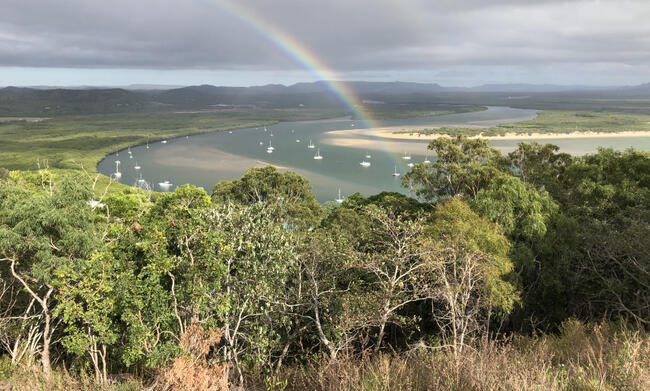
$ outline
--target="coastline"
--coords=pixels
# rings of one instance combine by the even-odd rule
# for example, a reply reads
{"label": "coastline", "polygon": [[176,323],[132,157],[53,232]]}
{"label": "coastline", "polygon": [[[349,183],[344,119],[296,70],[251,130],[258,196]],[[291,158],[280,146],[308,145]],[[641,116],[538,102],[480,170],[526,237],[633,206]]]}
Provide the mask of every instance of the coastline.
{"label": "coastline", "polygon": [[[626,131],[606,132],[582,131],[567,133],[507,133],[501,136],[481,136],[483,135],[467,136],[470,138],[485,138],[491,140],[519,140],[542,139],[572,139],[582,138],[635,137],[650,137],[650,130],[642,130],[638,131]],[[421,126],[414,127],[395,126],[373,129],[365,129],[364,134],[387,139],[416,140],[432,140],[439,137],[449,136],[445,134],[422,134],[394,133],[396,132],[413,130],[436,129],[441,127]],[[354,129],[330,132],[337,135],[354,133],[359,131]]]}

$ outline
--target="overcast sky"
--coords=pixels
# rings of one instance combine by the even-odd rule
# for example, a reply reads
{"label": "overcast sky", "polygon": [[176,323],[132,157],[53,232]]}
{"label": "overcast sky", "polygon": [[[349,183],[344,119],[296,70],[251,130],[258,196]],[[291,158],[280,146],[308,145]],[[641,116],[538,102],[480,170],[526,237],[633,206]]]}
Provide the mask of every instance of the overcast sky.
{"label": "overcast sky", "polygon": [[[264,31],[270,26],[280,30],[308,49],[342,80],[359,80],[436,82],[446,86],[469,86],[487,83],[536,83],[602,85],[640,84],[650,81],[650,0],[604,0],[572,1],[550,0],[231,0],[0,0],[0,85],[125,85],[135,83],[180,85],[197,84],[234,85],[287,84],[319,78],[282,51]],[[263,24],[250,23],[250,15],[255,15]],[[233,14],[233,3],[239,10]]]}

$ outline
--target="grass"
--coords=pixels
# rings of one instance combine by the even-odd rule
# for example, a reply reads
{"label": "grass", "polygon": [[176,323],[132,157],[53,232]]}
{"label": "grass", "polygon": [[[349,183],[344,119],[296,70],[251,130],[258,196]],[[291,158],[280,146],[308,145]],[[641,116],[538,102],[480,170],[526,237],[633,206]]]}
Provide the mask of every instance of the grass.
{"label": "grass", "polygon": [[516,337],[503,342],[485,341],[464,349],[456,361],[450,351],[416,349],[404,354],[388,354],[376,355],[367,359],[344,359],[334,365],[322,362],[306,367],[295,368],[284,373],[289,385],[285,390],[317,390],[332,391],[355,390],[359,391],[402,390],[414,391],[425,390],[638,390],[650,390],[650,340],[643,330],[635,331],[616,328],[610,325],[589,326],[577,321],[566,321],[560,335],[544,335],[532,337]]}
{"label": "grass", "polygon": [[613,112],[579,111],[551,110],[540,111],[538,117],[533,120],[502,124],[496,127],[484,128],[444,127],[436,129],[427,129],[415,131],[402,131],[397,133],[414,134],[446,134],[452,136],[460,134],[471,136],[495,136],[509,134],[530,134],[534,133],[561,134],[576,132],[588,132],[611,133],[625,131],[650,131],[650,115],[644,114]]}
{"label": "grass", "polygon": [[[575,390],[580,391],[595,390],[650,390],[650,336],[641,328],[628,328],[613,324],[587,324],[574,320],[567,320],[559,333],[530,336],[515,336],[501,341],[483,340],[465,348],[456,359],[449,350],[421,346],[404,353],[381,353],[364,357],[342,358],[335,362],[329,362],[323,359],[307,364],[285,367],[273,374],[249,374],[249,390],[306,391],[358,391],[491,390]],[[51,391],[63,390],[130,391],[150,389],[152,382],[135,377],[104,387],[96,386],[90,377],[82,373],[71,374],[64,370],[57,370]],[[46,386],[36,366],[12,366],[6,358],[0,358],[0,390],[45,390]],[[199,391],[187,384],[186,391]]]}

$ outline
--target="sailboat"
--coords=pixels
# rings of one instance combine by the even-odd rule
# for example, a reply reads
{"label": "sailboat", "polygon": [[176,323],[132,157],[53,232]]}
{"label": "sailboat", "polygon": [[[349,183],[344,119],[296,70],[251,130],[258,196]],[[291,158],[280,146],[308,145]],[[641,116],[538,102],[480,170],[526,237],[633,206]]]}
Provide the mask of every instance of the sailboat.
{"label": "sailboat", "polygon": [[405,151],[403,158],[402,156],[402,158],[405,160],[410,160],[411,158],[411,156],[407,155]]}
{"label": "sailboat", "polygon": [[396,177],[400,176],[400,173],[397,172],[397,166],[395,166],[394,171],[395,172],[391,175],[394,177]]}
{"label": "sailboat", "polygon": [[321,150],[317,149],[317,153],[314,157],[315,160],[322,160],[323,158],[324,157],[320,155],[320,151]]}
{"label": "sailboat", "polygon": [[272,146],[271,139],[269,142],[269,146],[267,148],[267,153],[272,153],[274,151],[274,147]]}
{"label": "sailboat", "polygon": [[366,159],[370,159],[371,157],[371,155],[370,154],[366,154],[365,157]]}
{"label": "sailboat", "polygon": [[341,204],[344,200],[341,195],[341,190],[339,187],[338,192],[338,199],[337,197],[336,202],[340,204],[340,202]]}
{"label": "sailboat", "polygon": [[296,143],[300,143],[300,139],[296,139]]}
{"label": "sailboat", "polygon": [[162,140],[161,142],[162,144],[166,144],[167,142],[167,140]]}
{"label": "sailboat", "polygon": [[414,163],[411,162],[406,165],[409,167],[414,167]]}
{"label": "sailboat", "polygon": [[158,184],[161,189],[165,191],[169,190],[169,188],[173,185],[167,180],[163,181],[165,182],[159,182]]}
{"label": "sailboat", "polygon": [[360,162],[360,165],[364,167],[368,167],[371,166],[371,163],[367,161],[363,160],[365,161]]}
{"label": "sailboat", "polygon": [[431,163],[431,162],[428,158],[428,152],[425,157],[425,161],[424,159],[423,163]]}
{"label": "sailboat", "polygon": [[147,149],[151,148],[149,146],[149,142],[147,139],[146,148]]}
{"label": "sailboat", "polygon": [[134,167],[135,170],[140,170],[141,168],[141,166],[136,162],[136,163]]}
{"label": "sailboat", "polygon": [[119,173],[119,169],[120,161],[118,160],[115,161],[116,165],[116,170],[114,174],[114,177],[117,179],[121,178],[122,175],[120,171]]}
{"label": "sailboat", "polygon": [[315,147],[315,145],[313,144],[311,139],[310,139],[308,147],[310,149],[314,149]]}

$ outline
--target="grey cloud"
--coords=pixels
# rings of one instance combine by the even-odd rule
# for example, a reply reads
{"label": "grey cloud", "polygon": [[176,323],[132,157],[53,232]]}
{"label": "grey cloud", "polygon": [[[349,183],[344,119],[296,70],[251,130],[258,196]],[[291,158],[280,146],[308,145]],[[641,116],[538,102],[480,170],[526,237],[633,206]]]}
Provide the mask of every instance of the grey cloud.
{"label": "grey cloud", "polygon": [[[284,0],[231,0],[250,9],[300,42],[337,71],[343,73],[419,70],[466,66],[515,66],[528,67],[539,64],[579,64],[604,63],[648,66],[650,60],[650,1],[562,1],[558,0],[540,1],[508,0],[485,1],[365,0],[296,1]],[[109,2],[74,0],[4,0],[0,17],[0,66],[177,69],[288,70],[300,67],[270,41],[245,22],[225,11],[220,0],[114,0]]]}

